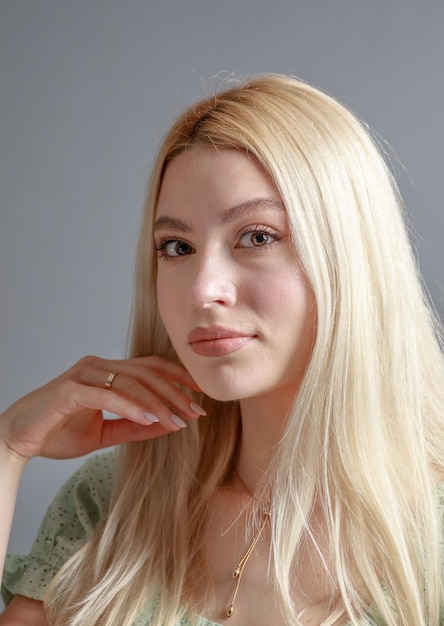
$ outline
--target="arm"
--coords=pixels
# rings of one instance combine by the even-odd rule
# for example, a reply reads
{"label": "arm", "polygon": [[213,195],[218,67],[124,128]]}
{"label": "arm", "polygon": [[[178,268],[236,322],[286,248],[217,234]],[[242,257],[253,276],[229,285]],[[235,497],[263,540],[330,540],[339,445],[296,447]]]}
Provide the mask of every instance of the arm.
{"label": "arm", "polygon": [[[25,464],[21,459],[10,454],[5,450],[4,446],[0,446],[0,475],[2,479],[0,483],[0,500],[2,504],[2,513],[0,519],[0,566],[3,571],[5,557],[14,510],[18,486]],[[49,626],[43,604],[44,603],[20,596],[16,596],[0,617],[0,626]]]}
{"label": "arm", "polygon": [[0,444],[0,475],[2,478],[0,484],[0,495],[1,509],[2,513],[0,519],[0,571],[3,571],[4,563],[14,511],[18,486],[25,464],[22,459],[7,452],[6,448]]}

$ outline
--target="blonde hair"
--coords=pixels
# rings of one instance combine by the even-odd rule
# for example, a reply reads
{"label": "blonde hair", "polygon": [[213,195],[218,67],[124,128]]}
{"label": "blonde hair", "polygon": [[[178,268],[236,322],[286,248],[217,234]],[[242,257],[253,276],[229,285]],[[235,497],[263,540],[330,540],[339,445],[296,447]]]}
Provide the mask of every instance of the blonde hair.
{"label": "blonde hair", "polygon": [[[309,522],[315,505],[320,507],[328,525],[328,554],[323,555],[334,589],[330,616],[324,625],[347,615],[354,625],[368,608],[388,626],[430,626],[438,623],[442,598],[436,484],[443,471],[444,370],[436,323],[424,296],[403,220],[400,199],[387,166],[363,125],[345,108],[326,94],[290,77],[271,75],[251,79],[193,105],[176,121],[162,143],[149,186],[138,253],[131,356],[155,354],[177,359],[159,315],[156,300],[156,261],[152,238],[152,226],[164,168],[175,156],[197,144],[238,148],[254,155],[273,180],[286,207],[296,248],[317,300],[317,330],[312,356],[281,441],[260,490],[273,496],[272,555],[282,611],[289,624],[299,624],[291,593],[291,579],[302,538],[311,538]],[[152,625],[171,626],[185,613],[196,611],[190,590],[202,552],[209,499],[231,470],[239,436],[239,407],[196,395],[212,417],[190,424],[189,428],[168,437],[123,446],[108,520],[91,541],[60,571],[50,591],[48,606],[51,624],[90,624],[131,626],[143,604],[156,598]]]}

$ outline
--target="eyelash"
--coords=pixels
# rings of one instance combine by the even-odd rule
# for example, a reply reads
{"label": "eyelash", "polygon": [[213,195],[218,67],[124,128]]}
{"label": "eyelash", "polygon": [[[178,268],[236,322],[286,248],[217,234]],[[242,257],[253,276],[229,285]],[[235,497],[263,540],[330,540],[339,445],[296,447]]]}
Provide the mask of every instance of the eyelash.
{"label": "eyelash", "polygon": [[[238,238],[239,242],[245,235],[251,234],[252,235],[256,233],[263,233],[269,235],[274,240],[261,246],[242,246],[236,245],[236,248],[245,249],[251,249],[268,248],[278,242],[281,238],[275,230],[263,225],[258,225],[253,227],[249,226],[239,233]],[[166,253],[167,246],[171,243],[183,243],[190,247],[191,250],[194,250],[193,246],[184,240],[173,237],[165,237],[155,242],[155,248],[157,252],[158,258],[169,261],[178,259],[181,256],[187,256],[188,254],[174,256]]]}

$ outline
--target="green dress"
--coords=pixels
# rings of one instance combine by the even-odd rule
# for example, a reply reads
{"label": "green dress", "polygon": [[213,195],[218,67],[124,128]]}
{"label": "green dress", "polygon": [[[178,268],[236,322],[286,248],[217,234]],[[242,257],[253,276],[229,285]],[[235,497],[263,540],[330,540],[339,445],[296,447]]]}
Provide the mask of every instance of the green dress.
{"label": "green dress", "polygon": [[[14,595],[21,595],[38,600],[42,600],[50,581],[65,562],[91,537],[98,522],[106,518],[110,496],[113,471],[114,456],[112,452],[89,457],[83,465],[77,470],[60,490],[50,506],[46,514],[33,544],[30,554],[26,556],[14,555],[7,555],[2,584],[2,595],[6,605]],[[153,607],[147,606],[134,626],[150,626]],[[204,618],[199,618],[198,623],[193,622],[193,626],[219,626]],[[371,617],[364,617],[359,623],[363,626],[378,626]],[[441,509],[444,518],[444,484],[439,491]],[[177,626],[192,626],[190,621],[182,619]]]}

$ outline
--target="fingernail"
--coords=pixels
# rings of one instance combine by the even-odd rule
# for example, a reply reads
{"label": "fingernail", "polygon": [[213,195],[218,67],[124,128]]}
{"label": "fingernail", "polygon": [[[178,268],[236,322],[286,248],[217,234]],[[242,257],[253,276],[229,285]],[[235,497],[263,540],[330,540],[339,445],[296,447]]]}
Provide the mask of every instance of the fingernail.
{"label": "fingernail", "polygon": [[144,412],[143,415],[146,420],[150,423],[153,424],[151,423],[159,422],[159,419],[153,414],[148,412]]}
{"label": "fingernail", "polygon": [[177,426],[181,428],[183,428],[187,427],[187,425],[181,418],[174,414],[172,414],[170,418],[173,423]]}
{"label": "fingernail", "polygon": [[201,416],[206,416],[207,414],[207,412],[201,407],[197,404],[193,402],[190,403],[190,409],[191,407],[192,411]]}

